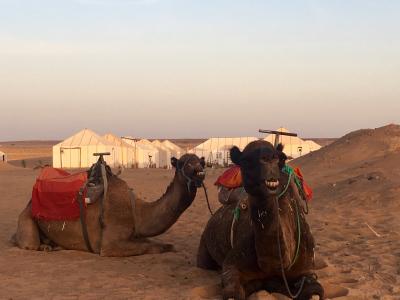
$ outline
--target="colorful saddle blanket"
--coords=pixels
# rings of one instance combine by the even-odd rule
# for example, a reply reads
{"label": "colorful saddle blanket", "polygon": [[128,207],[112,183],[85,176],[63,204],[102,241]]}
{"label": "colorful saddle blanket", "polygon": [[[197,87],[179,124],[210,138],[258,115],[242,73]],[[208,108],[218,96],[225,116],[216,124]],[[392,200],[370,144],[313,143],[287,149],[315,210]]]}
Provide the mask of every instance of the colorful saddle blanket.
{"label": "colorful saddle blanket", "polygon": [[[221,175],[219,176],[217,180],[214,184],[220,187],[224,187],[230,189],[234,189],[242,186],[242,178],[240,168],[239,166],[233,166],[227,170]],[[298,187],[304,195],[305,200],[311,201],[313,195],[313,191],[310,187],[305,181],[302,173],[298,167],[294,168],[285,165],[282,171],[288,174],[294,174],[295,182]]]}
{"label": "colorful saddle blanket", "polygon": [[87,173],[83,172],[71,174],[63,170],[50,167],[44,167],[37,178],[32,191],[32,214],[33,218],[50,221],[51,220],[67,220],[78,219],[80,216],[79,204],[77,198],[79,190],[85,183],[87,179]]}
{"label": "colorful saddle blanket", "polygon": [[239,166],[232,166],[232,167],[228,169],[221,175],[218,178],[214,185],[218,186],[222,186],[230,189],[235,188],[242,186],[242,178],[240,168]]}

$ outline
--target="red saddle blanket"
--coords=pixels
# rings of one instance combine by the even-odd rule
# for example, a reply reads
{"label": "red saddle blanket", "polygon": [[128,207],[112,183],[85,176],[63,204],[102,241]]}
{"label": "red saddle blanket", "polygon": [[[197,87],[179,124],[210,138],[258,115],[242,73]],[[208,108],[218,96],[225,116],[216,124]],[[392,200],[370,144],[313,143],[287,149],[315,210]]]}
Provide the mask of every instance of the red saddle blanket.
{"label": "red saddle blanket", "polygon": [[219,176],[217,180],[214,184],[218,186],[223,186],[227,188],[236,188],[242,186],[242,178],[240,168],[239,166],[232,166],[232,167],[226,170],[223,174]]}
{"label": "red saddle blanket", "polygon": [[63,170],[50,167],[44,167],[37,178],[32,191],[32,216],[37,219],[48,220],[70,220],[80,218],[79,204],[77,200],[79,189],[83,186],[87,179],[87,173],[83,172],[71,174]]}

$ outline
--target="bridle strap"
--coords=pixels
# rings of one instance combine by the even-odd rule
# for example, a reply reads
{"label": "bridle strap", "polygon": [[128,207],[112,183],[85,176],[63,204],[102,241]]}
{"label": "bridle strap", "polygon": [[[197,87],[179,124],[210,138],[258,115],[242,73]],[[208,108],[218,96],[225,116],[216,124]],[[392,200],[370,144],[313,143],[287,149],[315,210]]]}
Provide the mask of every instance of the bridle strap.
{"label": "bridle strap", "polygon": [[[179,164],[179,162],[178,162],[176,167],[177,171],[179,171],[186,180],[186,183],[189,194],[191,192],[190,188],[193,182],[195,182],[196,181],[186,174],[184,170],[189,160],[190,159],[186,159],[182,167],[180,169]],[[201,182],[201,186],[202,186],[204,191],[207,203],[208,209],[211,215],[213,215],[209,201],[208,196],[207,190],[204,184],[204,182]]]}

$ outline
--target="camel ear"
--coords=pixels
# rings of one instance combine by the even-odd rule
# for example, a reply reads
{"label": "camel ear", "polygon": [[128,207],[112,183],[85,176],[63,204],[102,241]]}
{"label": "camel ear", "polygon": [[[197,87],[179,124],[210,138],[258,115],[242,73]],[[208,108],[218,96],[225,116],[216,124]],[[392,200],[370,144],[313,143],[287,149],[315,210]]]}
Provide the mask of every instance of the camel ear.
{"label": "camel ear", "polygon": [[205,157],[201,157],[200,159],[200,163],[203,168],[204,168],[206,164],[205,161]]}
{"label": "camel ear", "polygon": [[171,157],[171,165],[176,168],[178,163],[178,159],[174,157]]}
{"label": "camel ear", "polygon": [[242,153],[238,147],[236,146],[235,146],[230,149],[230,155],[232,162],[238,165],[240,165],[240,161],[241,159]]}

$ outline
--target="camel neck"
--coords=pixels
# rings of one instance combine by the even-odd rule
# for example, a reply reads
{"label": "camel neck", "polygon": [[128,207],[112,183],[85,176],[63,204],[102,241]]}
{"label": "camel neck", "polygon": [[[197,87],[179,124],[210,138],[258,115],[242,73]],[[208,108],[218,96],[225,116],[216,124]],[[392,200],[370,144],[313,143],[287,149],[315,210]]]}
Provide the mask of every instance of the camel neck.
{"label": "camel neck", "polygon": [[[286,205],[282,202],[287,199],[279,199],[277,202],[275,197],[269,196],[263,199],[258,198],[253,198],[250,196],[251,215],[255,239],[255,244],[258,262],[261,269],[276,269],[280,268],[280,262],[278,248],[278,234],[279,232],[281,249],[284,265],[289,265],[293,256],[295,243],[291,217],[288,213]],[[258,205],[252,205],[252,203],[257,203]],[[276,206],[279,200],[279,207]]]}
{"label": "camel neck", "polygon": [[180,179],[178,174],[176,172],[173,181],[171,182],[166,191],[160,198],[152,202],[147,202],[137,198],[135,216],[135,236],[142,237],[152,237],[163,233],[167,230],[177,221],[180,216],[192,203],[196,195],[196,188],[192,187],[191,186],[189,191],[187,184]]}

